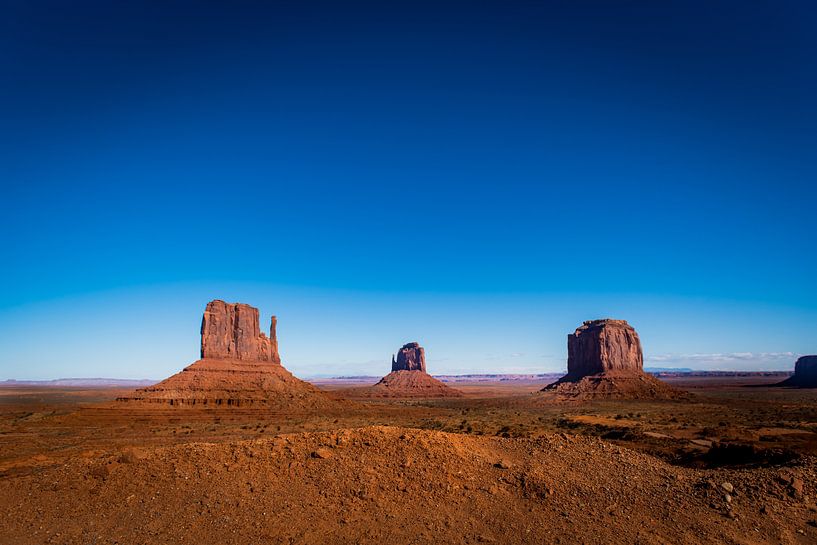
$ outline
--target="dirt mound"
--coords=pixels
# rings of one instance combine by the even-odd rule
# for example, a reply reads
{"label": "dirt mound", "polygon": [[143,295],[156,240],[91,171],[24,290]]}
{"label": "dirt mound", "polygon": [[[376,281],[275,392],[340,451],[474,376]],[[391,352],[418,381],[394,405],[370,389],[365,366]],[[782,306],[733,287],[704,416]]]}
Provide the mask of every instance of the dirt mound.
{"label": "dirt mound", "polygon": [[326,406],[336,401],[314,386],[295,377],[281,365],[268,362],[256,362],[233,359],[203,359],[192,364],[176,374],[153,386],[136,390],[132,395],[117,398],[119,402],[163,403],[174,405],[237,406],[250,406],[255,405],[273,408],[308,409]]}
{"label": "dirt mound", "polygon": [[389,373],[373,386],[344,392],[352,397],[375,398],[423,398],[460,397],[464,394],[460,391],[447,385],[424,372],[415,370],[414,371],[400,370]]}
{"label": "dirt mound", "polygon": [[219,444],[195,443],[171,447],[117,451],[90,455],[25,476],[0,479],[0,542],[17,544],[156,543],[460,543],[804,543],[817,538],[817,530],[803,522],[814,518],[804,498],[814,495],[814,460],[784,471],[764,469],[752,471],[682,469],[595,438],[559,434],[536,439],[503,439],[384,427],[279,436],[275,438]]}
{"label": "dirt mound", "polygon": [[688,397],[688,393],[672,387],[660,380],[644,372],[604,373],[595,375],[585,376],[577,380],[573,380],[566,377],[546,387],[536,395],[544,399],[571,400],[579,401],[597,399],[637,400],[642,399],[677,399]]}

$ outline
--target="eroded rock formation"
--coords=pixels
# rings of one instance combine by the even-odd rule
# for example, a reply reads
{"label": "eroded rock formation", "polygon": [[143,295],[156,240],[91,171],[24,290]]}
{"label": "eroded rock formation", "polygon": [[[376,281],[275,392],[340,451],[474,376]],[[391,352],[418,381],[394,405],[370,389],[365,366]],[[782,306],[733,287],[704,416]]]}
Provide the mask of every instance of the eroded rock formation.
{"label": "eroded rock formation", "polygon": [[639,399],[674,398],[685,395],[643,371],[643,356],[640,340],[634,329],[625,320],[601,319],[584,322],[574,333],[568,335],[568,373],[556,382],[545,387],[543,391],[555,394],[562,399],[590,399],[594,398]]}
{"label": "eroded rock formation", "polygon": [[392,357],[392,371],[414,371],[414,370],[426,372],[425,356],[424,349],[416,342],[411,342],[402,346],[395,357]]}
{"label": "eroded rock formation", "polygon": [[795,369],[794,374],[788,379],[779,384],[783,386],[790,386],[806,388],[817,388],[817,355],[807,355],[798,358],[795,364]]}
{"label": "eroded rock formation", "polygon": [[278,410],[311,410],[332,406],[338,403],[312,385],[296,378],[281,365],[276,334],[276,318],[272,317],[269,337],[260,332],[258,309],[245,304],[215,300],[206,305],[201,328],[201,358],[178,373],[152,386],[136,390],[131,395],[119,398],[120,401],[177,405],[228,406],[261,406]]}
{"label": "eroded rock formation", "polygon": [[260,331],[259,314],[258,309],[246,304],[238,303],[229,303],[219,300],[214,300],[207,305],[203,316],[201,330],[201,359],[235,359],[247,361],[262,361],[280,364],[280,357],[278,353],[276,330],[277,319],[272,316],[269,337]]}
{"label": "eroded rock formation", "polygon": [[643,368],[643,358],[641,345],[637,332],[624,320],[603,319],[586,321],[572,334],[568,335],[568,376],[579,377],[602,373],[641,372]]}
{"label": "eroded rock formation", "polygon": [[371,387],[358,389],[349,392],[350,397],[381,397],[414,398],[461,397],[463,392],[450,387],[427,373],[424,349],[416,342],[411,342],[402,346],[395,356],[392,356],[391,372]]}

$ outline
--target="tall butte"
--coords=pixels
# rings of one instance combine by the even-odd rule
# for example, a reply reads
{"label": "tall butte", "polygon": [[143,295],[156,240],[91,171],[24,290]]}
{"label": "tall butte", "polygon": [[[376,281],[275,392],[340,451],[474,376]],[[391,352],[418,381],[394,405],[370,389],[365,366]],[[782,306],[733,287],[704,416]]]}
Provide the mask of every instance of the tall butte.
{"label": "tall butte", "polygon": [[132,395],[119,398],[119,401],[155,403],[167,403],[171,405],[236,406],[271,406],[284,409],[308,409],[327,405],[335,401],[312,385],[296,378],[281,365],[276,332],[277,320],[272,316],[269,337],[261,332],[258,309],[246,304],[214,300],[206,305],[201,326],[201,358],[178,373],[153,386],[136,390]]}
{"label": "tall butte", "polygon": [[280,364],[276,332],[277,318],[272,315],[269,338],[260,332],[259,313],[258,309],[242,303],[229,303],[219,300],[214,300],[207,304],[202,320],[201,331],[201,359],[235,359],[247,361],[260,361]]}
{"label": "tall butte", "polygon": [[599,319],[584,322],[574,333],[568,335],[568,373],[556,382],[545,387],[542,391],[555,394],[559,397],[580,399],[585,398],[645,399],[670,398],[685,395],[643,371],[643,355],[640,340],[635,330],[625,320]]}
{"label": "tall butte", "polygon": [[392,371],[373,386],[364,389],[356,394],[366,397],[430,398],[437,397],[462,397],[462,392],[446,385],[426,372],[425,349],[416,342],[411,342],[402,346],[396,354],[392,356],[391,367]]}

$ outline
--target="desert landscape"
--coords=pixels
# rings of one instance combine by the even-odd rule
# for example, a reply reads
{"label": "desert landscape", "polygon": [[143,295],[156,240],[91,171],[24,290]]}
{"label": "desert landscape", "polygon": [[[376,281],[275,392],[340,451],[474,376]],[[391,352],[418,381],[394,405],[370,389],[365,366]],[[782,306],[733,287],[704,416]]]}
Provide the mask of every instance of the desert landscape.
{"label": "desert landscape", "polygon": [[817,3],[800,0],[675,2],[649,0],[351,1],[31,0],[2,2],[0,49],[0,545],[553,545],[817,545],[817,74]]}
{"label": "desert landscape", "polygon": [[246,304],[208,303],[202,322],[201,359],[159,384],[130,389],[101,384],[55,385],[5,383],[0,390],[0,500],[3,519],[0,540],[5,543],[425,543],[810,543],[817,539],[817,390],[790,385],[811,365],[809,357],[798,363],[797,373],[743,373],[668,377],[662,380],[643,372],[639,335],[623,320],[589,320],[568,337],[568,374],[562,377],[496,376],[435,379],[428,375],[425,354],[418,342],[407,343],[392,358],[388,379],[338,378],[309,384],[292,376],[280,363],[274,316],[269,337],[259,331],[259,311]]}

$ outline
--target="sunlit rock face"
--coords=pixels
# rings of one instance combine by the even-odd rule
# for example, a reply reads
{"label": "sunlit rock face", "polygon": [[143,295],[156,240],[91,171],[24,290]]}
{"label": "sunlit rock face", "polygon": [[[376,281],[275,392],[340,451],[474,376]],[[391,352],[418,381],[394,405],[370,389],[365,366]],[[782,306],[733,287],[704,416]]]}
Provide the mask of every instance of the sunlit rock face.
{"label": "sunlit rock face", "polygon": [[643,371],[643,355],[639,338],[635,330],[624,320],[603,319],[586,321],[573,333],[568,336],[568,376],[574,378],[605,373],[638,373]]}
{"label": "sunlit rock face", "polygon": [[214,300],[207,304],[202,320],[201,335],[201,359],[234,359],[246,361],[259,361],[280,364],[276,332],[276,318],[272,316],[269,337],[260,332],[259,313],[258,309],[246,304],[238,303],[229,303],[219,300]]}
{"label": "sunlit rock face", "polygon": [[392,371],[396,371],[407,370],[411,371],[416,370],[426,372],[425,354],[423,348],[416,342],[412,342],[404,345],[398,352],[396,356],[392,358]]}

